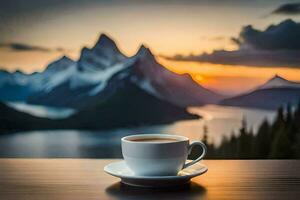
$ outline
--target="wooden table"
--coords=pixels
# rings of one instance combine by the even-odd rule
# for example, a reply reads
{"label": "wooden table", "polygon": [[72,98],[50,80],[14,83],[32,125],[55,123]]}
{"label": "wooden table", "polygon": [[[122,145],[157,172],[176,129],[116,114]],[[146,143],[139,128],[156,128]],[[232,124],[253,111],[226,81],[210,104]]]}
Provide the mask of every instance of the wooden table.
{"label": "wooden table", "polygon": [[48,199],[55,200],[73,200],[82,199],[86,200],[93,199],[97,200],[116,199],[116,200],[127,199],[133,200],[138,199],[178,199],[182,200],[187,199],[211,199],[215,200],[224,199],[237,200],[250,199],[292,199],[300,199],[300,161],[286,160],[279,161],[275,160],[253,160],[249,161],[239,160],[215,160],[203,161],[210,168],[206,174],[192,179],[192,184],[177,188],[171,188],[163,190],[155,189],[139,189],[130,187],[119,183],[119,179],[106,174],[103,170],[104,165],[117,160],[77,159],[0,159],[0,199],[3,200],[38,200]]}

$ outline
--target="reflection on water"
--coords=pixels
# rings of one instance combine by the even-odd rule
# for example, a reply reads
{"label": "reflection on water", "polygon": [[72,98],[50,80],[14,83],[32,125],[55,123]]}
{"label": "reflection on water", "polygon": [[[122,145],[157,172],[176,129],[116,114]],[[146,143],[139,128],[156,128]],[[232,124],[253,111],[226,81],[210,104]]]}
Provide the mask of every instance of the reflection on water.
{"label": "reflection on water", "polygon": [[[121,154],[120,139],[125,135],[142,133],[151,133],[154,129],[151,128],[148,132],[146,128],[141,128],[142,131],[126,129],[128,130],[123,129],[110,131],[93,131],[95,132],[87,131],[68,130],[56,131],[32,131],[0,136],[0,157],[70,157],[103,158],[111,157],[120,158]],[[158,130],[154,132],[160,132]]]}
{"label": "reflection on water", "polygon": [[198,200],[205,199],[206,189],[202,186],[196,183],[192,182],[191,183],[176,187],[166,188],[161,189],[159,188],[150,189],[144,188],[138,188],[130,186],[128,186],[119,182],[112,185],[105,189],[107,194],[115,199],[120,199],[124,200],[128,199],[132,200],[137,199],[143,199],[147,200],[156,199],[196,199]]}
{"label": "reflection on water", "polygon": [[244,109],[233,107],[228,107],[209,105],[204,107],[190,108],[189,111],[203,116],[203,118],[196,120],[179,121],[173,124],[165,125],[143,127],[96,131],[63,130],[49,131],[31,131],[0,136],[0,157],[85,157],[94,158],[121,157],[120,142],[120,138],[126,135],[145,133],[166,133],[183,135],[195,140],[202,138],[204,124],[207,125],[209,137],[214,143],[219,143],[224,135],[230,135],[233,130],[236,130],[240,127],[242,118],[245,117],[249,125],[255,130],[264,118],[272,120],[275,115],[274,112],[261,110],[249,109]]}

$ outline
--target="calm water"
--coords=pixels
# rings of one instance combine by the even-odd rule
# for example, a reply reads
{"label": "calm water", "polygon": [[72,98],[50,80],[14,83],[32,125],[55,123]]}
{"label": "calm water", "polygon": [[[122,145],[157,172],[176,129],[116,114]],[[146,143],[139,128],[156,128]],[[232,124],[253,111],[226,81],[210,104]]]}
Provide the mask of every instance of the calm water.
{"label": "calm water", "polygon": [[[228,107],[211,105],[189,108],[189,111],[203,116],[203,118],[198,120],[193,120],[179,121],[169,125],[120,129],[101,131],[82,131],[74,130],[52,131],[32,131],[0,136],[0,157],[91,157],[97,157],[101,158],[110,157],[121,157],[120,142],[120,138],[126,135],[141,133],[164,133],[184,135],[194,140],[202,138],[204,125],[208,126],[208,131],[209,139],[216,144],[220,143],[222,137],[229,136],[240,127],[242,118],[245,117],[249,126],[256,130],[261,121],[266,117],[269,121],[273,120],[275,113],[271,111],[252,109],[247,109],[235,107]],[[55,111],[51,110],[53,116],[55,117]]]}

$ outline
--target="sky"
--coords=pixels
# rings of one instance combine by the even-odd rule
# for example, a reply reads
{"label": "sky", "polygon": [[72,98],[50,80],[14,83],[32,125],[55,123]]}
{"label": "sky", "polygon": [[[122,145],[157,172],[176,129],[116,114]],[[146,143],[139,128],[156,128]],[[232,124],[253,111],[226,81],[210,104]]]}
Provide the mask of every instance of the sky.
{"label": "sky", "polygon": [[[64,0],[26,0],[0,1],[0,68],[11,71],[20,70],[29,73],[36,71],[41,71],[52,61],[63,55],[67,55],[76,60],[80,56],[80,51],[83,46],[92,47],[101,33],[106,33],[114,39],[123,53],[129,56],[134,55],[141,44],[146,44],[164,66],[177,73],[190,73],[196,81],[207,87],[226,94],[239,93],[250,89],[264,82],[273,75],[278,74],[290,80],[300,81],[300,62],[297,58],[300,54],[300,38],[299,26],[300,18],[300,10],[299,1],[267,0],[240,1],[234,0],[208,0],[204,1],[198,0],[175,1],[119,0],[106,1],[102,0]],[[273,24],[275,28],[269,27]]]}

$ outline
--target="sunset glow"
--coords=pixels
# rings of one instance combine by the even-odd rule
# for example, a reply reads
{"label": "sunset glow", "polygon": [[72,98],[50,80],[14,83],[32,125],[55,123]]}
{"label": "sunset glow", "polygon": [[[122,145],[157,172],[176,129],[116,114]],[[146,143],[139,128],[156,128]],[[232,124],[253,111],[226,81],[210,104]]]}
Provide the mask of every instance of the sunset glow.
{"label": "sunset glow", "polygon": [[287,78],[287,79],[300,82],[300,69],[284,68],[275,68],[259,67],[237,66],[232,66],[226,65],[205,63],[193,62],[171,61],[164,59],[158,59],[164,66],[170,70],[180,74],[187,73],[191,74],[194,79],[195,80],[204,86],[226,94],[233,94],[238,93],[252,89],[258,85],[264,83],[268,79],[277,74]]}

